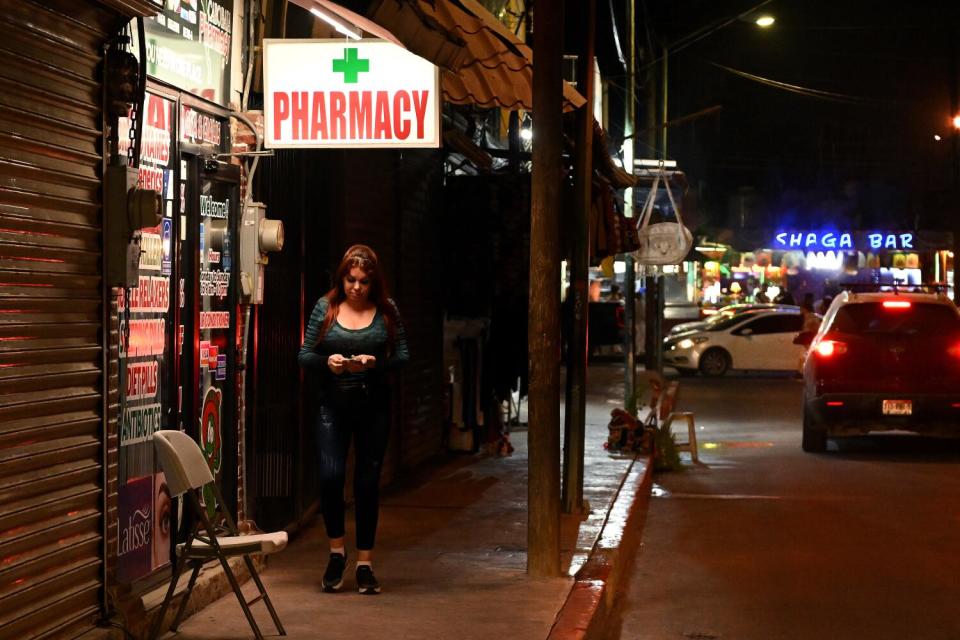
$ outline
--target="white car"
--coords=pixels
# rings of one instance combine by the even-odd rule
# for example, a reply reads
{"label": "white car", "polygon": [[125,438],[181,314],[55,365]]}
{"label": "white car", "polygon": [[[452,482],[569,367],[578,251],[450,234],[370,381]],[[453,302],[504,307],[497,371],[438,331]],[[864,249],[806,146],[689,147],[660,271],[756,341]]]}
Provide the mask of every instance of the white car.
{"label": "white car", "polygon": [[709,316],[703,320],[681,323],[671,328],[669,333],[672,337],[677,334],[707,329],[714,324],[735,315],[758,309],[786,309],[799,311],[799,307],[792,305],[784,305],[769,303],[739,303],[725,306],[721,308],[713,315]]}
{"label": "white car", "polygon": [[706,376],[715,377],[724,375],[729,369],[795,371],[799,360],[805,351],[805,347],[792,342],[803,326],[803,318],[799,310],[785,309],[755,309],[726,318],[701,331],[695,331],[664,338],[664,363],[678,369],[682,375],[692,375],[699,371]]}

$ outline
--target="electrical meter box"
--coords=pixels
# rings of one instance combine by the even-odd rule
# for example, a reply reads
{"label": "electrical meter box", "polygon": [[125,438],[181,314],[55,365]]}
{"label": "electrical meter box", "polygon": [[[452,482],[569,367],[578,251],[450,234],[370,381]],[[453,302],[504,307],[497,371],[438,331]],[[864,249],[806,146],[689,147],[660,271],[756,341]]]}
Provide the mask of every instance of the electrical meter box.
{"label": "electrical meter box", "polygon": [[240,225],[240,275],[241,295],[249,304],[263,304],[263,269],[268,260],[267,253],[281,250],[284,242],[284,231],[282,221],[266,219],[266,204],[253,202],[244,204]]}
{"label": "electrical meter box", "polygon": [[137,287],[139,283],[139,266],[141,254],[141,229],[158,226],[162,217],[162,201],[158,191],[137,188],[138,170],[124,165],[112,165],[107,167],[103,183],[103,207],[106,236],[105,242],[107,278],[110,286],[125,287]]}

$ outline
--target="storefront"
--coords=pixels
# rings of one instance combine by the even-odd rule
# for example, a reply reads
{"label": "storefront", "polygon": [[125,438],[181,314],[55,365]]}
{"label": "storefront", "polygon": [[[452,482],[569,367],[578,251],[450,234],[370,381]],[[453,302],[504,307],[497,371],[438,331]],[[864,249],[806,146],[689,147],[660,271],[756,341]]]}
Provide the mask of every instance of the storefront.
{"label": "storefront", "polygon": [[700,268],[697,281],[697,294],[702,308],[707,311],[735,302],[767,302],[777,299],[782,301],[787,292],[798,305],[809,293],[817,301],[833,296],[846,284],[944,284],[952,294],[953,281],[952,262],[952,238],[950,232],[895,230],[836,230],[771,229],[722,231],[700,240],[696,247]]}
{"label": "storefront", "polygon": [[[119,388],[119,432],[116,585],[133,598],[167,580],[179,518],[156,461],[151,438],[158,429],[181,429],[197,439],[233,513],[237,505],[237,427],[238,281],[236,268],[237,232],[240,209],[240,167],[220,161],[219,155],[229,151],[229,113],[223,106],[229,94],[232,0],[218,0],[194,9],[163,9],[157,17],[145,21],[148,79],[146,96],[136,115],[143,124],[138,180],[141,186],[161,192],[164,216],[158,227],[142,229],[139,287],[115,290],[118,315]],[[120,152],[126,155],[130,142],[130,118],[119,120]]]}

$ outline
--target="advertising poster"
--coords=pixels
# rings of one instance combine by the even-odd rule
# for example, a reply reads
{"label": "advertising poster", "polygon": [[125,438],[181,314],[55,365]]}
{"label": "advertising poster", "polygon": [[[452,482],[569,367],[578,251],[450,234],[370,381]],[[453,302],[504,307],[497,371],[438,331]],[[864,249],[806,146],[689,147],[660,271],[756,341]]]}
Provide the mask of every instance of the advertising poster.
{"label": "advertising poster", "polygon": [[171,562],[172,554],[172,513],[173,501],[163,473],[159,472],[153,476],[153,536],[151,569],[156,569],[164,566]]}
{"label": "advertising poster", "polygon": [[[120,410],[118,471],[121,498],[120,531],[134,527],[126,542],[121,538],[118,572],[123,582],[131,582],[168,563],[170,553],[159,550],[164,545],[158,527],[166,516],[167,549],[169,545],[169,505],[164,514],[155,508],[163,503],[156,495],[165,486],[155,460],[152,437],[157,430],[170,428],[170,391],[167,387],[170,375],[172,339],[171,270],[173,197],[174,193],[172,120],[175,115],[174,102],[148,92],[141,110],[143,125],[141,155],[138,177],[141,186],[159,191],[163,199],[164,218],[158,226],[141,230],[141,253],[137,287],[117,290],[120,327]],[[129,143],[129,119],[121,119],[119,134],[123,153]]]}
{"label": "advertising poster", "polygon": [[121,582],[128,583],[150,572],[152,568],[153,554],[153,530],[154,526],[153,505],[153,474],[147,476],[130,479],[119,487],[118,546],[118,578]]}
{"label": "advertising poster", "polygon": [[[231,235],[231,218],[237,214],[236,186],[222,181],[201,178],[199,198],[199,307],[198,311],[199,333],[199,396],[200,400],[199,433],[200,444],[212,472],[219,482],[223,467],[224,425],[225,401],[235,396],[229,390],[228,355],[231,351],[230,339],[234,312],[230,292],[234,245]],[[203,495],[205,505],[211,514],[216,502],[211,492]]]}

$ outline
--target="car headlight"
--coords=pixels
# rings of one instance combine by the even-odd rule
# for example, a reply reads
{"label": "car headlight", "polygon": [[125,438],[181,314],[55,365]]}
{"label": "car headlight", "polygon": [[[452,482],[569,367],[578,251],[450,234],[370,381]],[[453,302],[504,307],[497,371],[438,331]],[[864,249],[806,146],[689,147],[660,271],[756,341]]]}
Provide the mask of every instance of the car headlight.
{"label": "car headlight", "polygon": [[688,338],[684,339],[677,343],[677,347],[681,349],[689,349],[696,345],[707,341],[709,338],[701,336],[700,337]]}

